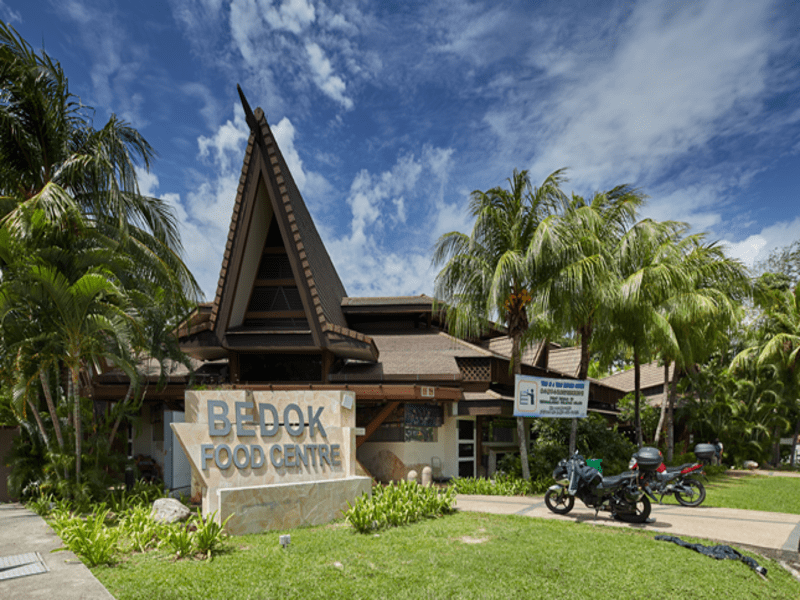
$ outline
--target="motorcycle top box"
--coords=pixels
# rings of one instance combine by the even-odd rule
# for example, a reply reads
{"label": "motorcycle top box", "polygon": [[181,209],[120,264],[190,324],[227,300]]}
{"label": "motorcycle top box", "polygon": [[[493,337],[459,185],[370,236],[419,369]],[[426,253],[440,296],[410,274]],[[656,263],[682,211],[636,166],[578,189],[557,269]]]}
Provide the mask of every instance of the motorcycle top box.
{"label": "motorcycle top box", "polygon": [[642,447],[635,455],[638,464],[638,468],[643,471],[654,471],[662,464],[663,460],[662,454],[657,448],[651,447]]}
{"label": "motorcycle top box", "polygon": [[715,453],[715,448],[713,444],[703,443],[696,445],[694,449],[694,453],[696,457],[700,460],[709,460],[713,458]]}

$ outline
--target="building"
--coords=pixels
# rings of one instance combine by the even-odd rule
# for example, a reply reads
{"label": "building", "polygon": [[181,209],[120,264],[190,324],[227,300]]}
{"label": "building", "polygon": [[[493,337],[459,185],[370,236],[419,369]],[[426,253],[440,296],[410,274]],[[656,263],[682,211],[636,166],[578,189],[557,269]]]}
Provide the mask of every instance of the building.
{"label": "building", "polygon": [[[242,389],[297,390],[350,390],[356,394],[357,458],[365,471],[380,481],[404,479],[410,470],[431,466],[435,478],[491,474],[504,453],[518,451],[516,427],[512,416],[514,381],[510,369],[511,341],[500,327],[480,339],[465,341],[449,336],[430,297],[349,298],[260,108],[253,113],[242,95],[250,132],[214,302],[200,305],[179,333],[182,348],[198,363],[194,385]],[[181,419],[183,393],[189,383],[188,372],[177,372],[165,390],[149,395],[139,435],[131,435],[131,454],[150,454],[162,468],[168,485],[175,489],[180,456],[170,436],[169,422]],[[561,378],[575,378],[574,359],[559,362],[566,371],[548,369],[548,356],[570,355],[553,345],[540,344],[525,353],[522,368],[524,374]],[[588,410],[613,415],[619,391],[592,380]],[[125,396],[126,382],[113,372],[96,378],[95,399],[111,401]]]}

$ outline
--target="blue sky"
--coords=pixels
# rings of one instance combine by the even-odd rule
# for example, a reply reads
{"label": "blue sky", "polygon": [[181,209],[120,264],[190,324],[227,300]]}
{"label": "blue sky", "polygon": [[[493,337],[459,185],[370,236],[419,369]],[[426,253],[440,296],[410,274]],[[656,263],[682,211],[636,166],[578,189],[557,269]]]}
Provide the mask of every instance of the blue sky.
{"label": "blue sky", "polygon": [[0,0],[0,15],[37,48],[42,46],[64,65],[72,92],[95,108],[98,127],[114,112],[134,125],[156,149],[160,157],[140,181],[144,192],[169,200],[179,216],[186,259],[209,299],[213,299],[248,132],[235,89],[240,82],[252,107],[262,106],[350,296],[432,294],[431,247],[442,232],[471,229],[466,210],[470,191],[503,185],[514,169],[529,169],[535,184],[558,168],[568,167],[566,191],[586,195],[626,182],[641,188],[650,198],[642,217],[680,220],[729,244],[729,253],[749,265],[800,237],[800,4],[793,1],[735,0],[698,2],[466,1],[378,2],[351,0],[183,0],[126,2],[103,0]]}

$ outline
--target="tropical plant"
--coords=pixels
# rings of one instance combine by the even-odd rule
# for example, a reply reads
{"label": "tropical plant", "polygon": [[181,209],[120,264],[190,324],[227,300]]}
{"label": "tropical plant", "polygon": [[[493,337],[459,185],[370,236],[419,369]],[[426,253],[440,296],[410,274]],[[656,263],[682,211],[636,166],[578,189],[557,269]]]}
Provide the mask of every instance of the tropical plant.
{"label": "tropical plant", "polygon": [[365,493],[355,501],[352,506],[348,501],[348,508],[344,513],[346,520],[358,533],[367,533],[389,527],[396,527],[415,522],[424,518],[433,518],[452,513],[455,500],[455,488],[451,487],[442,490],[408,481],[401,481],[373,488],[371,495]]}
{"label": "tropical plant", "polygon": [[[511,369],[515,375],[521,373],[522,340],[531,326],[529,312],[533,293],[548,274],[536,268],[534,256],[538,250],[554,232],[554,216],[563,210],[565,198],[559,187],[564,180],[563,170],[550,174],[539,187],[532,187],[526,171],[515,171],[508,181],[509,188],[496,187],[485,192],[477,190],[472,193],[469,210],[475,222],[470,236],[455,231],[441,236],[434,247],[433,265],[442,267],[435,280],[435,295],[451,333],[460,338],[478,337],[496,320],[502,320],[512,341]],[[529,478],[524,420],[518,417],[517,426],[524,478]],[[534,324],[540,332],[544,327],[544,320]]]}
{"label": "tropical plant", "polygon": [[[613,249],[635,219],[637,212],[645,197],[640,191],[628,185],[621,185],[605,192],[597,193],[587,202],[583,197],[573,194],[563,213],[556,218],[553,234],[536,239],[538,246],[530,255],[534,271],[550,274],[537,289],[537,312],[551,314],[557,328],[562,333],[574,333],[578,338],[581,350],[578,379],[585,380],[589,374],[591,340],[598,321],[604,319],[603,312],[613,291]],[[577,419],[573,419],[569,447],[570,455],[575,449],[577,430]]]}
{"label": "tropical plant", "polygon": [[780,461],[780,436],[785,431],[790,420],[795,421],[794,437],[796,441],[800,427],[800,350],[800,288],[791,289],[780,276],[764,273],[757,282],[755,296],[756,305],[763,311],[757,323],[750,329],[753,333],[747,347],[735,357],[730,365],[735,372],[741,372],[750,362],[761,377],[765,377],[779,384],[772,409],[774,422],[772,431],[773,461],[777,465]]}
{"label": "tropical plant", "polygon": [[616,293],[609,296],[609,309],[603,333],[604,353],[607,361],[626,348],[632,352],[634,368],[634,404],[636,443],[640,448],[643,442],[640,414],[641,380],[640,366],[651,359],[658,351],[676,353],[679,347],[675,334],[661,308],[668,299],[687,287],[690,279],[687,266],[679,259],[695,241],[691,236],[683,238],[688,226],[678,222],[657,222],[646,219],[635,224],[619,240],[614,250],[615,275],[619,279],[611,289]]}
{"label": "tropical plant", "polygon": [[[180,243],[176,219],[166,202],[139,194],[135,167],[148,168],[155,152],[137,131],[113,116],[98,130],[93,125],[93,112],[70,93],[66,77],[59,63],[42,51],[36,52],[12,27],[0,23],[0,267],[2,278],[4,368],[14,374],[18,417],[35,419],[47,447],[62,454],[68,444],[61,432],[69,420],[76,481],[81,479],[83,437],[81,399],[90,395],[92,374],[111,365],[126,372],[132,385],[126,398],[116,408],[107,434],[109,447],[122,417],[136,409],[141,396],[134,365],[142,350],[151,353],[164,366],[164,359],[178,355],[162,333],[172,331],[199,295],[199,288],[180,258]],[[37,408],[43,396],[52,426],[46,426]],[[59,404],[59,397],[69,410],[69,418]]]}

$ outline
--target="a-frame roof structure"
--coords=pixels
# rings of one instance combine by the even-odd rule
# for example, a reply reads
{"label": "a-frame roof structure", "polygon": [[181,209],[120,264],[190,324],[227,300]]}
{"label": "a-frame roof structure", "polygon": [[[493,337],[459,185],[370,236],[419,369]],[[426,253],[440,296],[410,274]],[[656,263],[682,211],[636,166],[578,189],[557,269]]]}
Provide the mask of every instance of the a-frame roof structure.
{"label": "a-frame roof structure", "polygon": [[191,354],[205,359],[220,358],[234,352],[248,353],[291,352],[328,352],[335,357],[374,361],[378,359],[378,349],[370,337],[349,329],[341,305],[346,292],[262,111],[259,107],[253,113],[239,88],[250,132],[215,297],[209,309],[199,310],[195,319],[190,321],[181,345]]}

